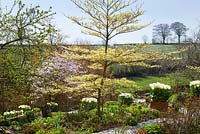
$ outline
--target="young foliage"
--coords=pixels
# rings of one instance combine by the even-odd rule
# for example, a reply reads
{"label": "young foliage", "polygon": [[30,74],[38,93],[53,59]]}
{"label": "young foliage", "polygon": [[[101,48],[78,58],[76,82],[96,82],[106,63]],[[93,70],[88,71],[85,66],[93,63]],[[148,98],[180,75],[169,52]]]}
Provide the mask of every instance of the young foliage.
{"label": "young foliage", "polygon": [[106,1],[98,0],[71,0],[77,7],[81,9],[83,13],[87,14],[87,17],[68,16],[68,18],[85,29],[82,32],[86,34],[102,38],[105,42],[106,42],[114,37],[119,34],[133,32],[139,30],[147,26],[145,25],[136,25],[139,20],[138,17],[144,14],[144,12],[140,6],[135,8],[137,9],[126,10],[127,8],[131,8],[131,5],[135,4],[137,0],[128,0],[130,1],[122,0],[104,0]]}
{"label": "young foliage", "polygon": [[44,41],[44,40],[48,34],[49,28],[49,26],[45,24],[45,23],[44,19],[49,17],[53,15],[54,13],[53,14],[50,7],[50,9],[46,11],[40,9],[40,6],[31,7],[27,7],[21,0],[14,0],[13,4],[10,9],[0,9],[0,33],[1,31],[0,40],[1,38],[0,47],[1,49],[8,45],[15,44],[25,45],[30,44],[39,44]]}

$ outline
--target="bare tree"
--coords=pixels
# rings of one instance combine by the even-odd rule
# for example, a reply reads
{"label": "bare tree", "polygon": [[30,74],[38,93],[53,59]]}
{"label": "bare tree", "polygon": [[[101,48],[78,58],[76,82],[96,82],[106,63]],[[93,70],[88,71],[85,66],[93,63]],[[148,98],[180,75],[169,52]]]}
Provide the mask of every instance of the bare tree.
{"label": "bare tree", "polygon": [[167,37],[169,37],[171,35],[170,30],[170,26],[167,24],[157,24],[159,25],[155,25],[153,29],[153,36],[158,38],[162,38],[162,43],[165,44],[166,42]]}
{"label": "bare tree", "polygon": [[192,35],[191,39],[192,43],[197,44],[199,44],[200,42],[200,25],[196,28],[194,29],[196,30],[192,30]]}
{"label": "bare tree", "polygon": [[180,45],[181,40],[180,42],[182,36],[183,36],[187,33],[185,32],[189,29],[182,23],[178,22],[173,22],[175,23],[172,23],[170,27],[173,32],[178,36],[178,42]]}
{"label": "bare tree", "polygon": [[51,13],[51,7],[48,11],[41,10],[39,6],[31,7],[27,7],[23,4],[21,0],[15,0],[13,3],[12,7],[9,9],[0,9],[0,33],[1,31],[0,38],[0,49],[4,48],[6,45],[15,44],[36,44],[40,43],[44,40],[48,33],[48,26],[44,24],[43,19],[48,18],[48,17],[53,15],[55,13]]}

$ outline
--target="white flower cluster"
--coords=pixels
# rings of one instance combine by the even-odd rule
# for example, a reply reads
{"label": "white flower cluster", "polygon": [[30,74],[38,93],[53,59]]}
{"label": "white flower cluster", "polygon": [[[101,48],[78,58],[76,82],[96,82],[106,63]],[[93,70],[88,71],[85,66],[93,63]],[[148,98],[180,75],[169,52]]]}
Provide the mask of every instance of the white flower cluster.
{"label": "white flower cluster", "polygon": [[58,103],[54,102],[48,102],[47,105],[52,106],[58,106]]}
{"label": "white flower cluster", "polygon": [[8,111],[3,113],[3,116],[10,116],[23,115],[24,111],[22,110],[18,111],[14,110],[13,111],[9,111],[8,113]]}
{"label": "white flower cluster", "polygon": [[118,95],[120,96],[118,97],[122,97],[122,96],[126,98],[132,98],[132,94],[130,93],[122,93]]}
{"label": "white flower cluster", "polygon": [[165,89],[170,90],[171,88],[171,86],[167,85],[157,82],[155,83],[153,83],[149,84],[150,88],[153,90],[157,88],[160,89]]}
{"label": "white flower cluster", "polygon": [[21,105],[17,108],[22,109],[30,109],[32,108],[28,105]]}
{"label": "white flower cluster", "polygon": [[190,83],[190,87],[199,88],[200,88],[200,80],[194,80],[196,81],[191,81]]}
{"label": "white flower cluster", "polygon": [[93,102],[97,102],[97,100],[98,99],[94,98],[90,97],[92,98],[82,98],[82,100],[80,101],[85,102],[89,102],[89,103]]}

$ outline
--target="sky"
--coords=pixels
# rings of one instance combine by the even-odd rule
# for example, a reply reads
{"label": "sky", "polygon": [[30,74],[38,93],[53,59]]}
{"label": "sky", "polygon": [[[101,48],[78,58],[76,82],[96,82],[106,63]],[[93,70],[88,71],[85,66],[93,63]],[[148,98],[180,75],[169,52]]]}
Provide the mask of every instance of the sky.
{"label": "sky", "polygon": [[[144,15],[140,17],[140,21],[139,24],[146,24],[150,22],[154,22],[151,25],[139,31],[131,33],[120,35],[112,39],[111,44],[119,43],[141,43],[143,42],[142,38],[144,35],[148,36],[148,41],[151,42],[152,34],[152,30],[153,26],[158,24],[165,23],[170,24],[174,22],[178,21],[185,24],[190,30],[188,30],[187,34],[190,35],[192,30],[194,30],[200,23],[200,0],[139,0],[138,3],[139,4],[143,3],[142,9],[146,12]],[[66,40],[70,43],[75,43],[81,41],[88,41],[91,43],[97,44],[102,43],[101,39],[81,33],[81,28],[66,18],[65,15],[71,15],[80,16],[82,15],[79,8],[78,8],[69,0],[22,0],[27,6],[31,4],[34,5],[40,5],[41,9],[47,9],[51,6],[53,10],[56,14],[53,21],[63,33],[70,37]],[[11,0],[1,0],[2,6],[11,4]],[[135,7],[133,4],[133,9]]]}

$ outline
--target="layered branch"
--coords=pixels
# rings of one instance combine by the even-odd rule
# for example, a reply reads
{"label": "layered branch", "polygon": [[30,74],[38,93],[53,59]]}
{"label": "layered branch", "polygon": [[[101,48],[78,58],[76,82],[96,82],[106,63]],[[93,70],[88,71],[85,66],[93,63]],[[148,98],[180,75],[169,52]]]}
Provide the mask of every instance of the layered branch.
{"label": "layered branch", "polygon": [[[105,54],[103,46],[96,49],[90,49],[79,47],[61,47],[64,48],[64,49],[69,52],[66,54],[62,54],[58,53],[56,54],[62,57],[69,59],[80,61],[86,61],[90,62],[89,68],[96,69],[94,68],[102,69],[105,62],[108,62],[107,66],[110,66],[114,64],[127,65],[132,66],[136,65],[140,65],[150,67],[151,65],[147,64],[153,61],[164,59],[178,60],[179,59],[178,54],[186,50],[185,48],[181,50],[174,52],[172,52],[165,54],[161,52],[151,51],[148,50],[149,46],[141,45],[137,45],[130,48],[131,47],[120,47],[108,48],[108,52]],[[176,55],[178,56],[173,56]]]}
{"label": "layered branch", "polygon": [[[135,88],[137,87],[135,82],[132,81],[125,78],[118,79],[104,78],[99,75],[87,74],[89,75],[85,74],[87,75],[76,76],[72,76],[72,77],[67,79],[67,81],[71,84],[68,86],[58,85],[56,90],[54,89],[50,89],[45,92],[52,94],[67,92],[80,91],[96,91],[99,89],[100,89],[105,92],[112,90],[114,88],[124,87],[125,88]],[[102,87],[101,82],[103,78],[104,82],[104,84]],[[94,95],[96,95],[95,93]]]}
{"label": "layered branch", "polygon": [[112,39],[114,37],[119,34],[133,32],[141,29],[145,27],[150,24],[144,25],[136,25],[140,16],[144,14],[144,11],[140,9],[142,8],[137,6],[135,10],[126,11],[127,8],[131,7],[131,5],[135,4],[137,0],[131,0],[127,1],[123,0],[108,0],[110,1],[94,0],[95,1],[87,0],[82,1],[78,0],[71,0],[75,5],[88,15],[88,17],[81,17],[69,16],[67,17],[75,23],[84,28],[83,33],[98,37],[104,40],[104,41]]}

